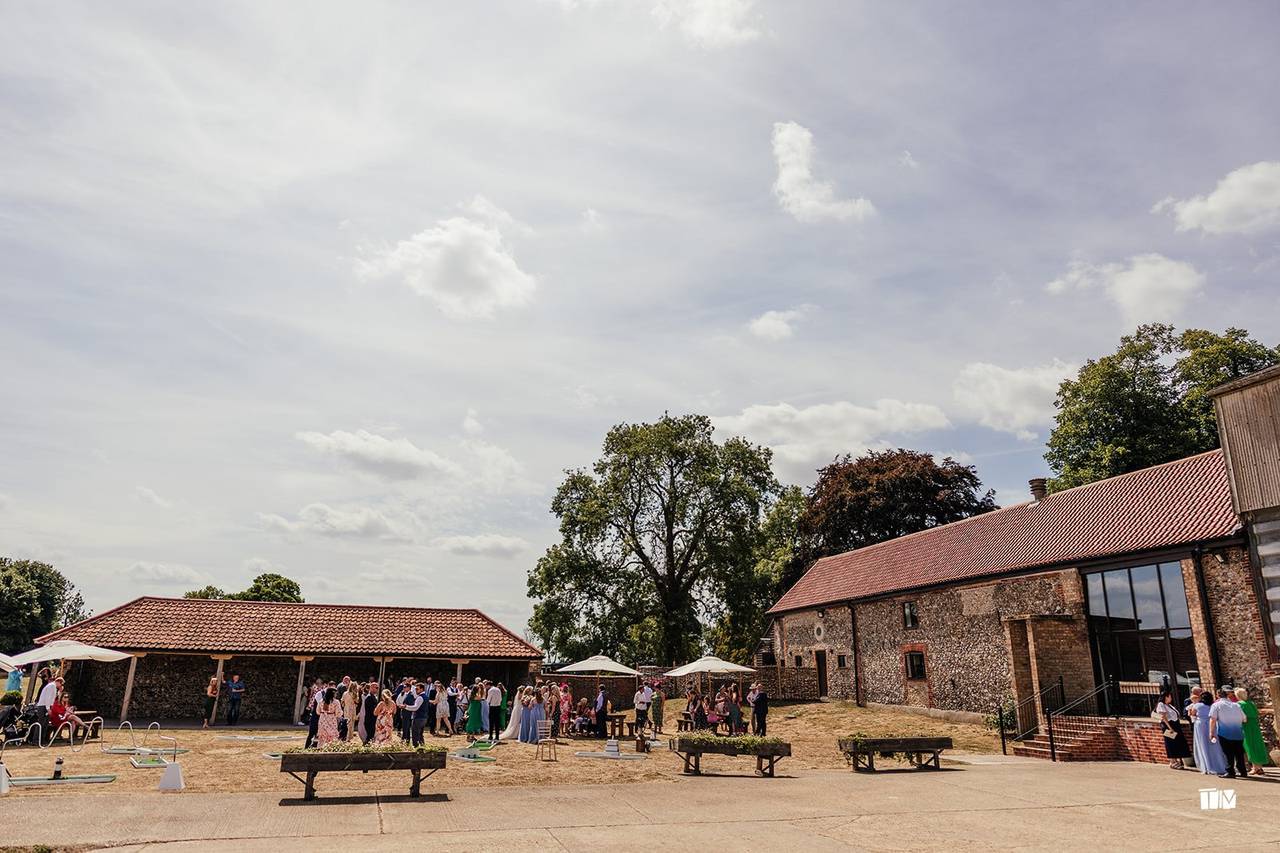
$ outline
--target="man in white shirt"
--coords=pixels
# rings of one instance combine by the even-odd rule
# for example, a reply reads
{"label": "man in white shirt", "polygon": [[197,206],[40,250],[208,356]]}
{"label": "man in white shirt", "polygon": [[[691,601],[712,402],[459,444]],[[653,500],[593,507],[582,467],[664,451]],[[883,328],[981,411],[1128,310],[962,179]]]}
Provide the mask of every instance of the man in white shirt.
{"label": "man in white shirt", "polygon": [[60,677],[49,681],[45,683],[40,692],[37,701],[37,705],[47,709],[54,703],[61,688],[63,681]]}
{"label": "man in white shirt", "polygon": [[488,707],[488,718],[489,740],[495,743],[500,740],[501,726],[501,720],[502,692],[496,683],[491,683],[486,692],[486,703]]}
{"label": "man in white shirt", "polygon": [[415,683],[412,689],[402,694],[400,702],[405,714],[410,743],[415,747],[423,744],[423,733],[426,721],[425,713],[419,713],[425,701],[422,683]]}
{"label": "man in white shirt", "polygon": [[1248,772],[1243,746],[1243,727],[1246,721],[1245,713],[1233,699],[1233,695],[1228,688],[1223,687],[1218,690],[1218,700],[1211,706],[1209,715],[1211,741],[1219,743],[1226,757],[1227,769],[1220,777],[1236,779],[1237,769],[1242,777],[1247,776]]}
{"label": "man in white shirt", "polygon": [[646,685],[637,690],[633,698],[633,703],[635,708],[636,724],[636,729],[637,733],[642,732],[648,722],[648,711],[651,701],[652,695],[650,689]]}

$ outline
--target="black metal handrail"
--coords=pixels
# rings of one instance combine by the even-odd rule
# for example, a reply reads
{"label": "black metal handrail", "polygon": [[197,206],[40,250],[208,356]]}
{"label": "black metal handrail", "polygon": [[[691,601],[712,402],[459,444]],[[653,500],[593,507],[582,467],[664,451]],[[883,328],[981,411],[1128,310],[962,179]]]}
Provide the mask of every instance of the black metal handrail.
{"label": "black metal handrail", "polygon": [[[1038,694],[1028,697],[1014,705],[1010,714],[1014,732],[1012,740],[1017,741],[1023,740],[1033,735],[1039,729],[1039,715],[1036,711],[1036,703],[1039,699],[1041,709],[1048,712],[1065,704],[1063,680],[1060,675],[1057,681],[1042,689]],[[1002,753],[1007,753],[1006,731],[1010,731],[1006,725],[1006,712],[1002,704],[996,707],[996,718],[1001,737]],[[1019,719],[1030,718],[1033,722],[1024,729],[1020,727]]]}
{"label": "black metal handrail", "polygon": [[[1047,727],[1051,760],[1056,762],[1056,746],[1054,726],[1054,718],[1069,716],[1086,716],[1105,717],[1110,716],[1110,692],[1116,685],[1108,679],[1089,692],[1055,710],[1046,713]],[[1102,712],[1097,704],[1098,696],[1106,703],[1107,710]]]}

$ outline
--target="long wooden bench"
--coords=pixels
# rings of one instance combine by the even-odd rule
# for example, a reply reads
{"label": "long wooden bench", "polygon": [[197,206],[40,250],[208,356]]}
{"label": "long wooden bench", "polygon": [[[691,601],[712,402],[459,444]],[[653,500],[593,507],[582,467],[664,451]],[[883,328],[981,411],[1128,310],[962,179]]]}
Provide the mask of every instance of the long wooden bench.
{"label": "long wooden bench", "polygon": [[787,743],[764,744],[752,749],[743,749],[730,737],[714,740],[677,737],[669,740],[669,748],[680,756],[683,762],[683,772],[690,775],[701,775],[701,756],[708,753],[732,756],[747,755],[756,757],[756,773],[761,776],[770,777],[775,776],[775,764],[780,758],[791,756],[791,745]]}
{"label": "long wooden bench", "polygon": [[945,737],[857,738],[838,738],[837,745],[854,772],[876,772],[875,755],[899,754],[906,755],[909,763],[917,769],[940,769],[940,754],[942,750],[954,748],[952,739]]}
{"label": "long wooden bench", "polygon": [[[375,752],[365,753],[286,752],[281,755],[280,772],[289,774],[304,785],[304,800],[316,800],[315,787],[316,774],[322,772],[406,770],[410,771],[412,779],[409,796],[418,798],[421,794],[421,782],[424,775],[428,777],[446,766],[446,751]],[[305,773],[305,779],[296,774]]]}

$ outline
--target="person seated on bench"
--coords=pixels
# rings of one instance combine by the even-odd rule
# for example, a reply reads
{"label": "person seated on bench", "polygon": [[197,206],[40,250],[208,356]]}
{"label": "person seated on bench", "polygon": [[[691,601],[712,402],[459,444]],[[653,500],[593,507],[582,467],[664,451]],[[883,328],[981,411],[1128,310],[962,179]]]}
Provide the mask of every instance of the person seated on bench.
{"label": "person seated on bench", "polygon": [[591,713],[589,707],[588,700],[584,697],[578,700],[576,713],[571,722],[571,730],[573,734],[586,734],[589,730],[591,726]]}
{"label": "person seated on bench", "polygon": [[83,720],[74,713],[75,708],[69,704],[67,696],[64,692],[55,699],[49,709],[49,719],[51,729],[55,734],[65,721],[70,723],[72,737],[80,729],[85,727]]}

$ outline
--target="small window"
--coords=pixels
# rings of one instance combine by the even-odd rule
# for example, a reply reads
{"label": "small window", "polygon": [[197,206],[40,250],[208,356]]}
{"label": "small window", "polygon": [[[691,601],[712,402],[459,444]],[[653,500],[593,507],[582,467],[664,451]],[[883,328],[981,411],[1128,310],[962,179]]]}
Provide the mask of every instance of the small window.
{"label": "small window", "polygon": [[847,668],[847,657],[844,655],[837,655],[837,668],[842,669]]}
{"label": "small window", "polygon": [[924,680],[926,677],[924,652],[907,652],[905,656],[905,661],[907,676],[908,680]]}
{"label": "small window", "polygon": [[803,667],[803,657],[800,655],[795,655],[795,665],[798,669]]}
{"label": "small window", "polygon": [[918,627],[918,616],[917,603],[913,601],[903,602],[903,627],[909,629]]}

